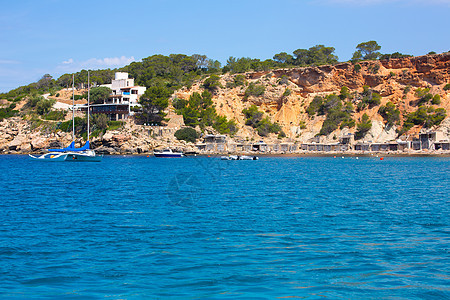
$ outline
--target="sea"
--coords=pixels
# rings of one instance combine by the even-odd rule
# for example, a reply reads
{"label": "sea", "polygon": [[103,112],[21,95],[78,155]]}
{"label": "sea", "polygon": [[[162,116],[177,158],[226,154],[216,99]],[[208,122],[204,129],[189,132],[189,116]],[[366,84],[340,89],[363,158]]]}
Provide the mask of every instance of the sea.
{"label": "sea", "polygon": [[428,157],[262,157],[254,161],[224,161],[216,156],[202,156],[179,158],[158,158],[143,156],[107,156],[99,163],[33,161],[22,155],[1,155],[0,163],[0,299],[450,299],[450,158]]}

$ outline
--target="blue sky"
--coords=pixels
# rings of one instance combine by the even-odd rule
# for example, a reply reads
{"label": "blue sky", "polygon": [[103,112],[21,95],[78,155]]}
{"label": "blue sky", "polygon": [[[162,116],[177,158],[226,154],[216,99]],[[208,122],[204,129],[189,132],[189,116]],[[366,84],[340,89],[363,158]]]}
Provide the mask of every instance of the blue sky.
{"label": "blue sky", "polygon": [[155,54],[203,54],[224,64],[229,56],[267,59],[282,51],[290,53],[299,48],[307,48],[319,44],[335,47],[340,62],[350,59],[358,43],[375,39],[382,47],[381,53],[401,52],[406,54],[423,55],[430,51],[443,52],[450,50],[450,0],[236,0],[192,0],[188,1],[166,0],[130,0],[126,1],[80,0],[18,0],[14,1],[3,1],[0,16],[0,92],[5,92],[22,85],[37,81],[47,72],[57,79],[61,74],[87,69],[116,68]]}

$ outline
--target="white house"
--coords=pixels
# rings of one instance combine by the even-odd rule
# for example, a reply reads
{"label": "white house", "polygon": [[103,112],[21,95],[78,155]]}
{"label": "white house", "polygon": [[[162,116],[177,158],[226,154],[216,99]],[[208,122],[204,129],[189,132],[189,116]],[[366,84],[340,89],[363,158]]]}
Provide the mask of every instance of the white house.
{"label": "white house", "polygon": [[113,91],[110,97],[101,104],[91,104],[91,113],[100,113],[107,114],[110,120],[116,120],[127,119],[131,115],[133,115],[132,107],[141,106],[138,102],[140,96],[146,91],[146,87],[138,86],[134,86],[134,78],[128,78],[128,73],[122,72],[115,72],[115,78],[111,84],[101,85],[108,87]]}

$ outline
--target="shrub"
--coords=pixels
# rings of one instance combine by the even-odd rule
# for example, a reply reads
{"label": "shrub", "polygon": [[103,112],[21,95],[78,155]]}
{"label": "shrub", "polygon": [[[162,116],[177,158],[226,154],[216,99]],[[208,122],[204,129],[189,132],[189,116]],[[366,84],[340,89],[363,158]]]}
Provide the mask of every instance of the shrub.
{"label": "shrub", "polygon": [[107,130],[116,130],[122,127],[124,123],[123,121],[109,121],[107,122],[108,126]]}
{"label": "shrub", "polygon": [[15,116],[18,112],[17,110],[13,110],[12,105],[8,106],[10,107],[4,108],[0,108],[0,121],[3,121],[1,120],[6,119]]}
{"label": "shrub", "polygon": [[359,72],[361,69],[361,65],[359,64],[355,64],[354,66],[354,70],[356,73],[360,73]]}
{"label": "shrub", "polygon": [[232,82],[227,82],[226,86],[228,87],[226,88],[234,88],[240,86],[245,86],[246,83],[245,76],[241,74],[235,75]]}
{"label": "shrub", "polygon": [[53,111],[49,111],[44,117],[44,119],[49,120],[63,120],[67,114],[66,111],[59,110],[55,110]]}
{"label": "shrub", "polygon": [[247,119],[245,124],[254,128],[255,128],[260,136],[266,136],[270,133],[278,133],[281,131],[281,127],[279,124],[271,122],[268,117],[263,118],[263,114],[254,104],[248,108],[242,111]]}
{"label": "shrub", "polygon": [[289,97],[287,96],[291,95],[292,91],[288,88],[286,88],[282,96],[283,97]]}
{"label": "shrub", "polygon": [[444,86],[443,90],[444,88],[445,91],[450,90],[450,83],[448,83]]}
{"label": "shrub", "polygon": [[346,127],[351,128],[355,126],[356,124],[355,120],[350,117],[346,118],[342,121],[340,125],[340,129],[342,129]]}
{"label": "shrub", "polygon": [[343,106],[342,105],[340,98],[334,94],[330,94],[332,95],[329,95],[323,99],[323,103],[321,107],[319,109],[319,113],[320,115],[324,115],[328,113],[329,111],[339,109]]}
{"label": "shrub", "polygon": [[386,106],[381,106],[378,111],[379,113],[387,123],[387,125],[392,125],[397,124],[400,120],[400,112],[398,108],[392,103],[387,101]]}
{"label": "shrub", "polygon": [[245,92],[244,97],[246,100],[249,96],[253,96],[258,97],[263,95],[265,91],[265,87],[263,85],[259,85],[254,83],[250,83],[248,87]]}
{"label": "shrub", "polygon": [[43,115],[48,113],[55,102],[55,100],[45,99],[43,98],[37,102],[36,105],[36,110],[39,115]]}
{"label": "shrub", "polygon": [[285,132],[284,131],[280,131],[280,132],[277,137],[279,139],[285,138],[286,136]]}
{"label": "shrub", "polygon": [[[86,118],[75,117],[74,120],[75,125],[75,129],[76,133],[81,132],[85,129],[86,122]],[[72,120],[68,120],[70,121],[67,121],[59,123],[58,128],[59,129],[65,132],[71,132],[73,127],[72,126]]]}
{"label": "shrub", "polygon": [[206,79],[203,84],[203,87],[211,92],[213,92],[219,89],[220,88],[222,88],[222,86],[219,80],[220,80],[220,77],[217,75],[212,75]]}
{"label": "shrub", "polygon": [[236,133],[238,129],[234,120],[229,120],[229,122],[225,116],[218,116],[216,120],[213,125],[213,128],[217,130],[220,134],[228,134],[232,136]]}
{"label": "shrub", "polygon": [[289,77],[286,75],[282,75],[278,82],[280,85],[284,85],[289,84]]}
{"label": "shrub", "polygon": [[436,111],[433,107],[421,106],[414,112],[410,113],[405,116],[405,119],[401,133],[408,131],[412,126],[417,125],[422,125],[426,128],[429,128],[433,126],[438,125],[445,119],[446,113],[445,109],[441,108],[436,109]]}
{"label": "shrub", "polygon": [[279,133],[281,130],[281,128],[279,124],[270,122],[269,118],[268,117],[264,117],[260,122],[258,122],[256,129],[259,135],[262,136],[266,136],[271,133]]}
{"label": "shrub", "polygon": [[372,127],[372,123],[367,114],[364,114],[361,119],[361,123],[360,121],[357,125],[357,130],[355,133],[355,139],[359,139],[363,138],[366,134],[371,128]]}
{"label": "shrub", "polygon": [[179,140],[184,140],[188,142],[195,143],[196,140],[199,136],[196,130],[192,128],[188,127],[187,128],[183,128],[176,131],[174,135]]}
{"label": "shrub", "polygon": [[380,68],[380,65],[379,64],[375,64],[377,65],[373,66],[372,71],[373,74],[377,74]]}
{"label": "shrub", "polygon": [[424,96],[429,93],[430,89],[428,88],[417,88],[415,92],[415,95],[419,98],[423,97]]}
{"label": "shrub", "polygon": [[410,86],[406,86],[403,91],[404,96],[405,95],[409,93],[411,89],[411,87]]}
{"label": "shrub", "polygon": [[367,86],[363,86],[364,90],[361,94],[362,98],[361,100],[357,105],[358,112],[359,111],[361,111],[367,107],[372,108],[379,105],[381,102],[381,96],[377,93],[372,90]]}
{"label": "shrub", "polygon": [[306,111],[310,117],[316,114],[319,110],[323,104],[323,98],[319,96],[315,96],[314,98],[306,110]]}
{"label": "shrub", "polygon": [[326,118],[319,133],[319,135],[327,135],[338,129],[341,124],[344,120],[346,120],[346,124],[350,124],[352,122],[348,120],[351,119],[350,115],[347,113],[338,109],[334,109],[328,113]]}
{"label": "shrub", "polygon": [[343,86],[340,91],[340,93],[339,98],[342,100],[346,100],[344,99],[350,98],[351,95],[350,94],[348,87],[344,86]]}
{"label": "shrub", "polygon": [[439,94],[436,94],[432,99],[431,103],[434,105],[438,105],[441,104],[441,98]]}
{"label": "shrub", "polygon": [[183,99],[175,98],[172,103],[172,104],[176,111],[178,111],[184,109],[187,105],[188,101]]}
{"label": "shrub", "polygon": [[417,103],[418,106],[421,106],[428,103],[433,97],[433,95],[429,93],[426,94],[420,98],[418,102]]}

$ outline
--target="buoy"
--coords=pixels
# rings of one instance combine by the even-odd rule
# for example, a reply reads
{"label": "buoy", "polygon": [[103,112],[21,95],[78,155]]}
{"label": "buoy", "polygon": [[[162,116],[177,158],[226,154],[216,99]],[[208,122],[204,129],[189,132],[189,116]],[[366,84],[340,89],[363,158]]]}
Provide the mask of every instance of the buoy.
{"label": "buoy", "polygon": [[356,157],[357,160],[360,158]]}
{"label": "buoy", "polygon": [[211,157],[209,154],[208,157]]}
{"label": "buoy", "polygon": [[380,160],[384,160],[384,157],[380,157]]}
{"label": "buoy", "polygon": [[336,158],[336,156],[333,157]]}
{"label": "buoy", "polygon": [[146,156],[149,157],[149,155]]}

